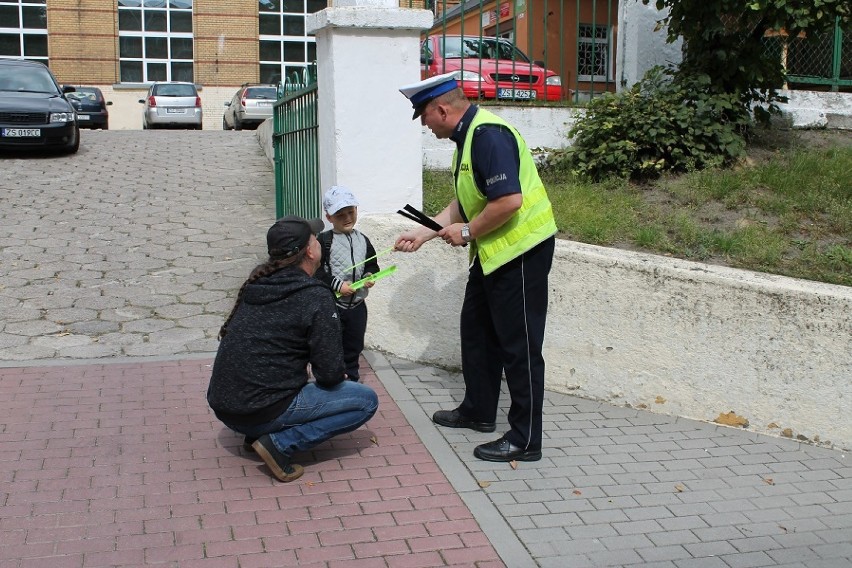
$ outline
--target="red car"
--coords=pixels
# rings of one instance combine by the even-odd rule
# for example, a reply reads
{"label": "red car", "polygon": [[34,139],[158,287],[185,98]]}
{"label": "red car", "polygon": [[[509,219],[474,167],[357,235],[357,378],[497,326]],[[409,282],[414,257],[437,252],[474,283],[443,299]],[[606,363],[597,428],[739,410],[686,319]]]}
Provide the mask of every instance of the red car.
{"label": "red car", "polygon": [[423,78],[459,70],[458,80],[467,98],[559,101],[563,94],[561,79],[559,75],[534,63],[509,40],[495,37],[431,35],[424,40],[421,47],[421,74]]}

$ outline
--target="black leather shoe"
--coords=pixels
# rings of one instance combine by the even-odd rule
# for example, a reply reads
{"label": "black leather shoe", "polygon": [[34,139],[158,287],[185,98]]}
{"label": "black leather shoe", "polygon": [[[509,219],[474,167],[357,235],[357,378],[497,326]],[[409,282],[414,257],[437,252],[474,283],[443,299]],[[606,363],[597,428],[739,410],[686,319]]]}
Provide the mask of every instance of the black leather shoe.
{"label": "black leather shoe", "polygon": [[474,421],[466,417],[456,409],[448,411],[436,411],[432,418],[433,422],[439,425],[454,428],[465,428],[487,433],[494,432],[497,425],[493,422],[480,422]]}
{"label": "black leather shoe", "polygon": [[525,450],[515,446],[504,438],[477,446],[474,450],[474,456],[479,459],[487,461],[498,462],[523,461],[537,461],[541,459],[543,453],[539,450]]}

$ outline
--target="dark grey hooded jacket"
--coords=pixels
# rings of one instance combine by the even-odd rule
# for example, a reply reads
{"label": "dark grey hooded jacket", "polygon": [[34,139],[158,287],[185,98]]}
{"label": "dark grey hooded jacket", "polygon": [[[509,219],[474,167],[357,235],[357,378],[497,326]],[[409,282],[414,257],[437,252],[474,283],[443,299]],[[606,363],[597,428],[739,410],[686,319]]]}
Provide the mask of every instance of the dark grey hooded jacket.
{"label": "dark grey hooded jacket", "polygon": [[255,425],[271,421],[286,410],[299,391],[308,381],[308,363],[318,386],[332,387],[344,381],[344,369],[341,330],[333,293],[325,284],[308,275],[299,267],[289,267],[247,285],[239,305],[220,344],[215,360],[207,394],[208,403],[220,420],[227,424]]}

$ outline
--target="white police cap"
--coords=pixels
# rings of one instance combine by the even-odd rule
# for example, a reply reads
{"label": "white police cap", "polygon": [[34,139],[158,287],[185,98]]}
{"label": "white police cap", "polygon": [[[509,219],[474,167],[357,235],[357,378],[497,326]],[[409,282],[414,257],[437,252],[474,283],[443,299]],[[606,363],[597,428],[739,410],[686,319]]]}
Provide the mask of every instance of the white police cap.
{"label": "white police cap", "polygon": [[428,103],[439,96],[458,88],[458,84],[457,80],[458,70],[448,73],[434,76],[410,85],[407,85],[400,88],[400,92],[410,100],[414,109],[413,119],[419,118]]}

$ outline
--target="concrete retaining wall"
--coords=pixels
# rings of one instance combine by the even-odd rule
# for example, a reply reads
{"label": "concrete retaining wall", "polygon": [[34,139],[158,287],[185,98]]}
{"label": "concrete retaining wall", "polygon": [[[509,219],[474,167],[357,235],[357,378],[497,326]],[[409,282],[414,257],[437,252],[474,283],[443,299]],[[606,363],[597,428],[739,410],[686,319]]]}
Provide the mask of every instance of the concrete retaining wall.
{"label": "concrete retaining wall", "polygon": [[[852,449],[852,288],[829,285],[559,240],[550,281],[550,305],[545,349],[548,389],[622,405],[641,406],[661,413],[711,421],[732,411],[756,432],[791,436],[826,445]],[[379,259],[383,268],[396,263],[398,273],[377,283],[369,297],[368,347],[430,364],[459,367],[458,320],[466,278],[466,249],[454,249],[434,240],[412,255],[394,252]],[[372,240],[377,250],[387,249],[410,223],[395,215],[362,215],[359,226]]]}

